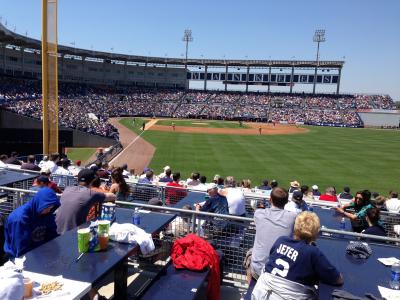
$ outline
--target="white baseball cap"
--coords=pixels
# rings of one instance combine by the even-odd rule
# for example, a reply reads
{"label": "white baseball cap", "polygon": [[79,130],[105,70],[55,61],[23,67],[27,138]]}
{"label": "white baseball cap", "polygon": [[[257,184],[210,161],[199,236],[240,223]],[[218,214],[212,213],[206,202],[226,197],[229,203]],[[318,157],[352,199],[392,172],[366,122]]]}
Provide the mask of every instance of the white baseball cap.
{"label": "white baseball cap", "polygon": [[318,190],[318,186],[317,185],[313,185],[312,188],[314,190]]}

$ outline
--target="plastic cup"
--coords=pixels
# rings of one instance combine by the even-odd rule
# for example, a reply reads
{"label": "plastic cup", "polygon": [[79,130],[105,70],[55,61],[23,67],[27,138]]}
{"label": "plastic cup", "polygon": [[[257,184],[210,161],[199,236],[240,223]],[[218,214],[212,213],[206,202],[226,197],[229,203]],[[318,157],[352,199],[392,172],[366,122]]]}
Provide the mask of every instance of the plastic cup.
{"label": "plastic cup", "polygon": [[115,211],[116,205],[113,203],[103,203],[102,205],[101,218],[102,220],[106,220],[113,221],[115,218]]}
{"label": "plastic cup", "polygon": [[100,250],[106,250],[108,246],[109,237],[108,234],[102,234],[101,236],[100,234],[98,238],[99,242]]}
{"label": "plastic cup", "polygon": [[109,233],[110,225],[110,221],[108,220],[102,220],[98,221],[98,234],[100,235],[104,234],[108,234]]}
{"label": "plastic cup", "polygon": [[24,287],[24,298],[31,298],[32,296],[33,287],[33,283],[31,279],[29,278],[25,278],[23,279]]}
{"label": "plastic cup", "polygon": [[89,247],[90,235],[90,229],[88,228],[83,228],[85,229],[80,229],[77,231],[78,235],[78,250],[80,253],[87,252],[88,252]]}

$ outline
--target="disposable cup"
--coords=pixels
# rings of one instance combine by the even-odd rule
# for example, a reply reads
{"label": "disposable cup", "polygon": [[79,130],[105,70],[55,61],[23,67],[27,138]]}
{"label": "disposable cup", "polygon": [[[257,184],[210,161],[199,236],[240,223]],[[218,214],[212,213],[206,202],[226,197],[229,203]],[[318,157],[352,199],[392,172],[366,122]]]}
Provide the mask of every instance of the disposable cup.
{"label": "disposable cup", "polygon": [[101,214],[101,218],[102,220],[106,220],[113,221],[115,218],[115,211],[116,205],[113,203],[103,203],[102,206]]}
{"label": "disposable cup", "polygon": [[24,298],[28,298],[32,297],[33,283],[31,279],[29,278],[25,278],[23,279],[24,287]]}
{"label": "disposable cup", "polygon": [[100,250],[106,250],[108,246],[109,237],[108,234],[101,234],[103,235],[99,235],[98,240],[99,238],[99,242]]}
{"label": "disposable cup", "polygon": [[101,220],[99,221],[98,222],[98,231],[99,235],[103,234],[107,234],[109,233],[110,225],[110,220]]}
{"label": "disposable cup", "polygon": [[78,235],[78,250],[80,253],[87,252],[88,252],[89,247],[90,235],[90,229],[88,228],[82,228],[84,229],[80,229],[77,231]]}

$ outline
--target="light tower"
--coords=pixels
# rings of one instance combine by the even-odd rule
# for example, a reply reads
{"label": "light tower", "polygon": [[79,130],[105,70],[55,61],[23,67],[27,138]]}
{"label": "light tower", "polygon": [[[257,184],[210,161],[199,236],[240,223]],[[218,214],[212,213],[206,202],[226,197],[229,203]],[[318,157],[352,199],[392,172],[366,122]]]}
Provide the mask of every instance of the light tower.
{"label": "light tower", "polygon": [[190,29],[185,29],[184,31],[184,35],[182,39],[186,44],[185,65],[185,69],[187,69],[188,54],[188,50],[189,42],[191,42],[193,41],[192,32]]}
{"label": "light tower", "polygon": [[317,31],[316,29],[313,39],[313,41],[317,43],[316,65],[315,70],[313,84],[313,94],[315,94],[316,85],[317,79],[317,71],[319,64],[319,55],[320,43],[326,41],[325,34],[325,30],[323,29],[318,29]]}

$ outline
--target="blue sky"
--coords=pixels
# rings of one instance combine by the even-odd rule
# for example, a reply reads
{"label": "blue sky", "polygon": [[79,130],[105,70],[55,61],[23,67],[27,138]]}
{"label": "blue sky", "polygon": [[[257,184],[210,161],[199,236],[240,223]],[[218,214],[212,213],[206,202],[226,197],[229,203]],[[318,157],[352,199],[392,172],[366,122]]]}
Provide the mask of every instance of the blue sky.
{"label": "blue sky", "polygon": [[[181,40],[185,28],[192,28],[194,40],[190,45],[189,57],[221,58],[252,59],[292,59],[315,59],[315,44],[311,41],[315,29],[325,28],[327,40],[321,47],[321,59],[345,59],[346,63],[343,71],[342,92],[389,93],[396,101],[400,99],[400,1],[396,0],[340,0],[322,1],[308,0],[304,1],[292,0],[271,1],[267,0],[248,1],[208,0],[197,1],[189,0],[151,1],[116,0],[112,1],[96,0],[59,0],[59,44],[69,44],[74,41],[77,47],[107,51],[114,47],[114,52],[144,55],[178,57],[184,52],[184,44]],[[27,31],[29,36],[40,38],[41,24],[41,0],[0,0],[2,23],[6,20],[9,28],[23,34]]]}

